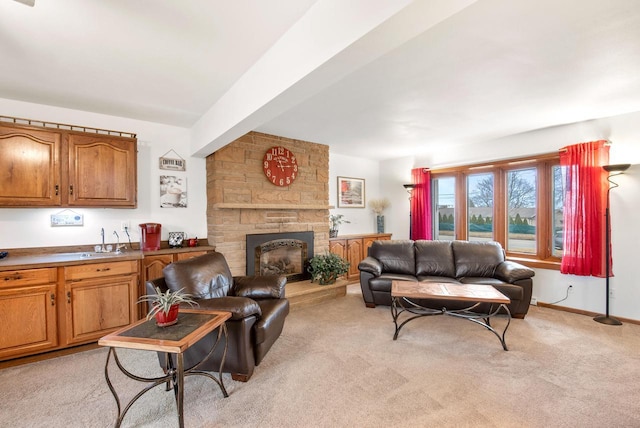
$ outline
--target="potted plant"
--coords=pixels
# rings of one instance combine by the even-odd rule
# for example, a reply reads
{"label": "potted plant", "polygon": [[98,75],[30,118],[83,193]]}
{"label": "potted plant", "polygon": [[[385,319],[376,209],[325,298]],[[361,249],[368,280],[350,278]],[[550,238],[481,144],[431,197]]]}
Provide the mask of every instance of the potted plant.
{"label": "potted plant", "polygon": [[173,291],[168,289],[164,293],[156,286],[156,294],[151,294],[142,296],[138,299],[138,303],[147,302],[149,303],[150,308],[146,318],[148,320],[155,316],[156,320],[156,324],[160,327],[166,327],[177,323],[179,308],[179,303],[185,303],[191,306],[198,306],[197,302],[193,300],[191,295],[183,292],[184,287],[177,291]]}
{"label": "potted plant", "polygon": [[338,277],[348,272],[350,263],[336,254],[330,252],[323,255],[317,255],[310,259],[309,264],[309,271],[312,277],[311,282],[318,281],[320,285],[334,284]]}
{"label": "potted plant", "polygon": [[369,206],[376,215],[377,233],[384,233],[384,217],[382,213],[386,208],[390,206],[390,201],[386,198],[381,199],[371,199],[369,202]]}
{"label": "potted plant", "polygon": [[337,237],[338,233],[339,225],[345,223],[350,223],[350,221],[343,219],[344,215],[340,214],[336,214],[336,215],[331,214],[329,217],[330,225],[330,230],[329,237],[332,238]]}

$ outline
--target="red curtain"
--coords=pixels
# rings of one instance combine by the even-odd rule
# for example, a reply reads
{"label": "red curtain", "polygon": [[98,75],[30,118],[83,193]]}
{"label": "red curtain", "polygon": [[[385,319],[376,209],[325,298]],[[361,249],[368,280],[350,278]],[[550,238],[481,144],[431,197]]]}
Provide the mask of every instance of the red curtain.
{"label": "red curtain", "polygon": [[601,166],[609,164],[609,147],[605,139],[600,141],[581,143],[563,148],[560,153],[560,159],[561,165],[566,167],[567,188],[564,205],[564,252],[561,264],[561,273],[588,276],[605,277],[605,213],[608,184],[607,174]]}
{"label": "red curtain", "polygon": [[412,170],[412,181],[415,186],[412,192],[410,211],[411,209],[411,234],[410,239],[418,240],[421,239],[428,240],[432,239],[431,216],[431,210],[430,171],[425,168],[417,168]]}

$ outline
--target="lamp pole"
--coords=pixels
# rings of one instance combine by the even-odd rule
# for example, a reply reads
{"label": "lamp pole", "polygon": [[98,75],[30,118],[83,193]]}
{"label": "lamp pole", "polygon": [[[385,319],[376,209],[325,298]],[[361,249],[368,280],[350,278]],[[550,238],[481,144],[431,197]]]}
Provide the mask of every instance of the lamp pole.
{"label": "lamp pole", "polygon": [[605,315],[597,316],[593,319],[597,322],[608,325],[622,325],[622,322],[615,318],[609,316],[609,299],[610,287],[609,283],[610,277],[610,248],[611,242],[610,219],[610,193],[611,189],[618,187],[618,184],[612,181],[611,178],[622,173],[629,168],[630,164],[619,164],[615,165],[609,165],[603,166],[603,169],[609,173],[607,180],[611,184],[607,190],[607,203],[605,211],[605,273],[606,303],[606,310]]}
{"label": "lamp pole", "polygon": [[405,188],[409,195],[409,200],[410,204],[409,209],[409,239],[411,240],[413,239],[412,232],[412,199],[413,197],[412,192],[415,187],[415,184],[404,184],[403,187]]}

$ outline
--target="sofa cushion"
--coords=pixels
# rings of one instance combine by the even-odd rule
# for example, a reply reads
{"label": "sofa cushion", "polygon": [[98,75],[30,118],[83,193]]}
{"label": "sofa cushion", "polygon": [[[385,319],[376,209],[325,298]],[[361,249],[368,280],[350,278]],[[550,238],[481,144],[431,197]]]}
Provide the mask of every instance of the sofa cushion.
{"label": "sofa cushion", "polygon": [[438,276],[451,277],[455,277],[455,269],[454,256],[451,241],[437,240],[432,241],[422,240],[417,240],[415,243],[416,267],[416,275]]}
{"label": "sofa cushion", "polygon": [[369,249],[369,255],[379,261],[382,266],[382,272],[403,274],[408,275],[415,275],[415,261],[414,242],[409,240],[400,240],[388,241],[382,240],[380,241],[374,241]]}
{"label": "sofa cushion", "polygon": [[500,244],[492,241],[487,242],[475,241],[453,241],[452,246],[455,263],[455,277],[493,277],[496,268],[498,264],[504,261],[504,253]]}
{"label": "sofa cushion", "polygon": [[421,275],[417,277],[417,278],[419,282],[430,282],[449,283],[453,283],[457,284],[461,283],[456,279],[451,277],[437,276],[425,275]]}
{"label": "sofa cushion", "polygon": [[163,272],[168,288],[174,291],[184,288],[184,292],[192,295],[198,299],[206,299],[226,296],[233,285],[233,278],[222,253],[212,252],[204,255],[171,263],[163,269]]}

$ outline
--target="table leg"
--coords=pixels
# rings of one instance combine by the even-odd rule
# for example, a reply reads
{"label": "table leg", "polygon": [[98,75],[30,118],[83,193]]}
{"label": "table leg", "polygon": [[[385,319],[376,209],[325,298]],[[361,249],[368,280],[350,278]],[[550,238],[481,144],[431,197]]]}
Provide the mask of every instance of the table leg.
{"label": "table leg", "polygon": [[184,358],[182,353],[178,353],[177,356],[178,367],[177,370],[177,378],[175,382],[177,390],[177,398],[176,396],[177,403],[179,422],[179,427],[184,428],[184,417],[183,413],[184,401]]}

